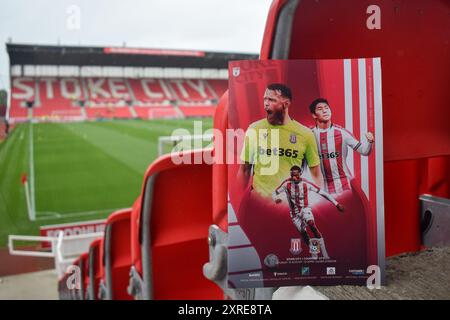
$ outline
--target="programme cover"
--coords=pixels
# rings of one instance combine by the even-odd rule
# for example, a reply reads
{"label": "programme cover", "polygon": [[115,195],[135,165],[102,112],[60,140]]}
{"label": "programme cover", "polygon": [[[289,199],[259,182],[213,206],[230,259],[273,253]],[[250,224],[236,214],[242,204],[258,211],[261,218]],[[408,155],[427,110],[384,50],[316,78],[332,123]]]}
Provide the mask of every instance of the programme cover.
{"label": "programme cover", "polygon": [[236,145],[228,143],[228,149],[233,155],[234,162],[228,164],[228,285],[233,288],[302,285],[335,285],[342,284],[365,285],[369,277],[384,280],[384,258],[383,146],[381,86],[381,58],[363,58],[338,60],[300,60],[234,61],[229,64],[229,129],[234,130]]}

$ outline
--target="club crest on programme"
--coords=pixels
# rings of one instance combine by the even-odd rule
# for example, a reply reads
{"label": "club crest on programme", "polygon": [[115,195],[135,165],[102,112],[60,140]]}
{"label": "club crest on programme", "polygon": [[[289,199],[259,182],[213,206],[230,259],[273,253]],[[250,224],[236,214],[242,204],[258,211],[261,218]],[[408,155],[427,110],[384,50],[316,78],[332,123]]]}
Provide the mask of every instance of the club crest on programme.
{"label": "club crest on programme", "polygon": [[234,77],[238,77],[240,74],[240,68],[238,67],[233,67],[232,69],[232,73]]}
{"label": "club crest on programme", "polygon": [[294,255],[298,255],[300,254],[302,250],[301,245],[301,239],[297,238],[293,238],[292,240],[291,238],[291,243],[290,252]]}
{"label": "club crest on programme", "polygon": [[310,253],[313,254],[319,254],[320,252],[320,244],[319,239],[311,239],[310,242]]}

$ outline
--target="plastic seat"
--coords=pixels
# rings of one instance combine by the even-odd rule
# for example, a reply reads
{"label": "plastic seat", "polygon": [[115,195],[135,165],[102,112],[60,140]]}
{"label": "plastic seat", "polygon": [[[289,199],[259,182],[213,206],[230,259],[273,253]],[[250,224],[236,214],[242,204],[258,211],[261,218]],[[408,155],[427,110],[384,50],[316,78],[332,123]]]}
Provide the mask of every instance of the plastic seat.
{"label": "plastic seat", "polygon": [[[141,196],[133,206],[132,221],[132,242],[133,266],[131,270],[130,287],[130,293],[139,298],[148,299],[222,299],[223,295],[218,287],[203,276],[202,271],[202,266],[208,259],[208,228],[212,222],[212,166],[204,163],[200,164],[186,164],[176,165],[169,156],[164,156],[155,161],[148,169],[145,175]],[[197,157],[210,154],[211,150],[188,152],[192,160]]]}
{"label": "plastic seat", "polygon": [[103,243],[103,239],[95,239],[89,247],[88,257],[89,269],[89,281],[87,289],[87,300],[97,300],[98,297],[100,280],[102,279],[101,259],[101,254],[102,254],[101,250]]}
{"label": "plastic seat", "polygon": [[88,259],[88,253],[84,253],[79,257],[74,265],[78,266],[79,267],[80,275],[79,274],[80,285],[79,283],[80,289],[79,289],[74,290],[76,291],[75,300],[85,300],[86,287],[85,284],[86,271],[87,271],[86,267]]}
{"label": "plastic seat", "polygon": [[103,268],[103,276],[101,285],[102,298],[108,300],[129,300],[134,298],[127,293],[127,289],[129,278],[129,272],[131,265],[130,236],[130,227],[131,209],[123,209],[113,213],[107,218],[106,225],[102,260]]}
{"label": "plastic seat", "polygon": [[83,254],[82,253],[81,260],[82,258],[81,275],[81,285],[82,299],[80,300],[87,300],[88,293],[87,295],[89,280],[89,253],[87,252]]}

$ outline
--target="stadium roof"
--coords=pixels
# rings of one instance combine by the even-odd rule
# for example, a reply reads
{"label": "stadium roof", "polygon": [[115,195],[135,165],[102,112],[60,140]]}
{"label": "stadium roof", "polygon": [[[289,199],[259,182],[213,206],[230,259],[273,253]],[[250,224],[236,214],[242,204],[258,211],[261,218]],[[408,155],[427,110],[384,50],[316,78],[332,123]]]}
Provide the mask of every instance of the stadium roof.
{"label": "stadium roof", "polygon": [[203,68],[228,68],[228,61],[237,60],[258,59],[257,55],[249,54],[212,52],[188,50],[156,49],[151,49],[120,47],[98,47],[76,46],[52,46],[20,44],[7,44],[7,49],[10,59],[10,65],[55,65],[102,66],[119,66],[152,67]]}

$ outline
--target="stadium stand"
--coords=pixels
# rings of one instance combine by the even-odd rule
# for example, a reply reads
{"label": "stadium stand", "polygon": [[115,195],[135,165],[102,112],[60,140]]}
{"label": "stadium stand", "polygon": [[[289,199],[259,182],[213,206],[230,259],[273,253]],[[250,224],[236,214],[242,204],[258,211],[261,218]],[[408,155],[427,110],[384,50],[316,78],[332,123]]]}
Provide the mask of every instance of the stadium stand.
{"label": "stadium stand", "polygon": [[131,229],[130,223],[131,213],[131,209],[124,209],[112,213],[107,219],[104,239],[103,244],[104,244],[102,260],[103,270],[103,277],[100,284],[101,297],[105,300],[129,300],[133,298],[127,292],[127,288],[129,280],[129,273],[131,265],[131,260],[130,243],[131,237],[130,233]]}
{"label": "stadium stand", "polygon": [[11,104],[9,108],[9,119],[15,119],[11,122],[19,122],[28,120],[28,112],[29,108],[33,105],[35,98],[35,81],[30,78],[19,78],[21,79],[12,78],[11,84]]}
{"label": "stadium stand", "polygon": [[[79,119],[84,120],[82,109],[84,109],[86,119],[104,118],[108,119],[119,118],[134,118],[133,113],[129,108],[133,106],[137,117],[144,119],[177,116],[174,107],[179,106],[184,117],[197,117],[212,116],[217,97],[222,95],[227,82],[223,80],[214,80],[214,86],[209,84],[208,80],[178,79],[165,80],[161,79],[143,79],[139,80],[90,78],[78,80],[71,78],[13,78],[12,103],[10,113],[10,120],[14,122],[27,120],[28,114],[27,102],[32,103],[33,119]],[[77,90],[68,89],[69,84],[76,85]],[[71,90],[72,94],[67,94]]]}
{"label": "stadium stand", "polygon": [[130,110],[129,107],[116,107],[110,106],[112,107],[86,107],[85,111],[88,119],[93,119],[100,118],[104,119],[125,118],[132,118],[132,115]]}
{"label": "stadium stand", "polygon": [[[229,60],[255,59],[254,55],[206,52],[195,52],[194,56],[190,52],[171,50],[173,51],[118,48],[82,47],[69,47],[7,44],[7,50],[10,57],[11,71],[11,102],[8,119],[11,124],[26,121],[31,117],[37,121],[72,121],[119,118],[137,118],[148,119],[174,117],[199,117],[210,116],[219,98],[227,88],[227,64]],[[195,107],[184,112],[179,110],[181,106]]]}
{"label": "stadium stand", "polygon": [[0,142],[2,142],[6,137],[8,133],[7,130],[6,114],[7,106],[7,95],[8,97],[6,90],[0,90]]}

